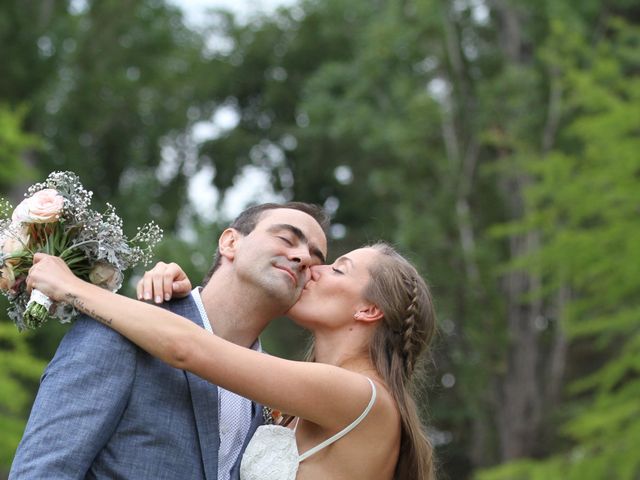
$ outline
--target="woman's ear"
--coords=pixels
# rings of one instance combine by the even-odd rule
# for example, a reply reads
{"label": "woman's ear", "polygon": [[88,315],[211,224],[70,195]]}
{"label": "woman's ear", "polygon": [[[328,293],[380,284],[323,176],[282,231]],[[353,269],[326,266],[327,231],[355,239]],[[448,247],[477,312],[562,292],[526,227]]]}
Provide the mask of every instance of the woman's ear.
{"label": "woman's ear", "polygon": [[233,228],[228,228],[223,231],[218,240],[218,249],[221,256],[231,261],[233,261],[240,236],[239,232]]}
{"label": "woman's ear", "polygon": [[383,318],[384,315],[382,311],[377,305],[370,303],[359,306],[357,310],[354,315],[354,319],[357,321],[370,322],[375,322]]}

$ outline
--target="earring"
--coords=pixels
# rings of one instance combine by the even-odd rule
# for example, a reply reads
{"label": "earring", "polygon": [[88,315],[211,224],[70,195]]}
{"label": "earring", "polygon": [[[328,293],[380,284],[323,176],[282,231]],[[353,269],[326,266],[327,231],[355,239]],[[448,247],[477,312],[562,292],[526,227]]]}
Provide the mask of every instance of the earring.
{"label": "earring", "polygon": [[356,321],[357,320],[361,318],[361,314],[360,312],[355,312],[357,313],[354,313],[353,317]]}

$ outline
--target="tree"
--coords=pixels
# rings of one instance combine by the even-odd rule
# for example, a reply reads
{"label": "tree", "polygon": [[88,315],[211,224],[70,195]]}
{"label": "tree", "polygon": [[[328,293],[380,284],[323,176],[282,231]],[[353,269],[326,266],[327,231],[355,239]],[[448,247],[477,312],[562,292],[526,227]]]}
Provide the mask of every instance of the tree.
{"label": "tree", "polygon": [[640,284],[634,268],[639,253],[634,239],[638,234],[638,158],[640,118],[637,107],[640,99],[640,80],[637,60],[632,53],[640,41],[640,28],[612,15],[606,21],[594,42],[569,27],[568,22],[556,21],[546,49],[547,59],[559,72],[566,105],[563,114],[567,122],[558,145],[542,163],[530,165],[530,172],[537,180],[528,190],[530,213],[516,228],[540,230],[543,240],[539,250],[516,261],[516,267],[536,271],[546,279],[544,288],[537,293],[541,296],[570,295],[556,320],[570,334],[572,344],[595,353],[581,357],[586,366],[579,369],[567,394],[570,400],[561,411],[565,421],[561,433],[568,440],[557,454],[542,461],[521,461],[478,475],[481,480],[562,478],[587,480],[608,478],[635,479],[640,475],[640,462],[632,447],[640,440],[638,361],[640,357],[637,290]]}

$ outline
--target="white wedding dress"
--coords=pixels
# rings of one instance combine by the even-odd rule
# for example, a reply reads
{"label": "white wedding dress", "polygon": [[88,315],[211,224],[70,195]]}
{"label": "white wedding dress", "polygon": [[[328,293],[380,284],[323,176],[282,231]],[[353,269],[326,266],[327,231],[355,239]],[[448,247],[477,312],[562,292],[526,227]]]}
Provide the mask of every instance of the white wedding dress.
{"label": "white wedding dress", "polygon": [[298,469],[299,463],[338,440],[355,428],[369,413],[376,399],[376,389],[374,383],[369,379],[372,389],[370,402],[360,416],[344,429],[323,442],[300,455],[297,449],[295,430],[277,425],[263,425],[258,428],[249,443],[241,461],[240,474],[240,480],[295,480]]}

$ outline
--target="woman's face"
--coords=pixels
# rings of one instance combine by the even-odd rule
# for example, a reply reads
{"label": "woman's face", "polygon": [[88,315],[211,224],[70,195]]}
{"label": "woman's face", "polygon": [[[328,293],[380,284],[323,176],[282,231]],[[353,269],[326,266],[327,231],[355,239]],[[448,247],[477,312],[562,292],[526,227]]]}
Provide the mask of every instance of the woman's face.
{"label": "woman's face", "polygon": [[303,290],[300,298],[289,311],[287,315],[300,325],[309,327],[320,324],[328,326],[335,326],[342,325],[344,321],[351,321],[358,310],[368,303],[362,298],[362,293],[370,278],[369,269],[379,254],[374,248],[361,248],[350,252],[340,257],[332,265],[320,265],[311,267],[311,278]]}

